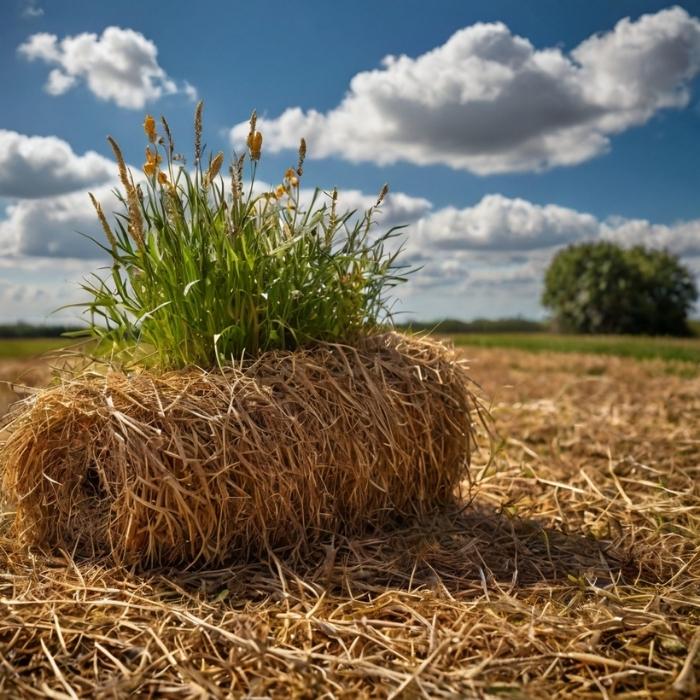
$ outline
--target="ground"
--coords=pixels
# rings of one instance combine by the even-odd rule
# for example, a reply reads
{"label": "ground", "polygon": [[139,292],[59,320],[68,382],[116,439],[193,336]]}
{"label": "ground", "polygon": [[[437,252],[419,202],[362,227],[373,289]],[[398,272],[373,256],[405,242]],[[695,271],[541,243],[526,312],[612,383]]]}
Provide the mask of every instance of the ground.
{"label": "ground", "polygon": [[[421,523],[404,523],[391,531],[331,542],[302,568],[291,568],[282,558],[203,573],[162,570],[142,575],[98,562],[74,562],[67,551],[46,555],[17,552],[7,528],[0,528],[0,697],[119,697],[134,693],[180,697],[251,696],[262,697],[489,697],[534,698],[594,697],[667,698],[696,697],[700,689],[700,373],[693,363],[469,347],[464,350],[493,415],[490,438],[484,431],[462,508]],[[0,378],[39,383],[48,376],[41,362],[4,360]],[[1,412],[10,395],[0,393]]]}

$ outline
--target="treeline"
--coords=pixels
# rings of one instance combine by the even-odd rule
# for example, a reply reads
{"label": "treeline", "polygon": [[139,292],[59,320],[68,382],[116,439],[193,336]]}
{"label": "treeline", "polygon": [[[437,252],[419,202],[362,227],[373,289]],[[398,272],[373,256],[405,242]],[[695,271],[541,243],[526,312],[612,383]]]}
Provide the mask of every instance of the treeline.
{"label": "treeline", "polygon": [[79,330],[77,326],[55,325],[36,325],[20,322],[13,324],[0,324],[0,339],[25,338],[56,338],[60,337],[65,333]]}
{"label": "treeline", "polygon": [[[471,321],[464,321],[456,319],[448,319],[425,322],[421,321],[412,321],[396,324],[399,329],[414,331],[427,331],[446,334],[475,333],[543,333],[551,330],[551,326],[547,322],[530,320],[521,318],[506,318],[504,319],[478,319]],[[36,325],[24,323],[0,324],[0,339],[19,338],[60,338],[65,333],[80,330],[78,326],[50,325]],[[688,324],[692,335],[700,337],[700,320],[691,320]]]}
{"label": "treeline", "polygon": [[504,319],[476,319],[472,321],[464,321],[456,319],[446,319],[427,322],[412,321],[396,325],[400,328],[415,331],[429,331],[447,334],[470,333],[494,333],[543,332],[549,330],[548,325],[544,322],[537,321],[520,318],[506,318]]}

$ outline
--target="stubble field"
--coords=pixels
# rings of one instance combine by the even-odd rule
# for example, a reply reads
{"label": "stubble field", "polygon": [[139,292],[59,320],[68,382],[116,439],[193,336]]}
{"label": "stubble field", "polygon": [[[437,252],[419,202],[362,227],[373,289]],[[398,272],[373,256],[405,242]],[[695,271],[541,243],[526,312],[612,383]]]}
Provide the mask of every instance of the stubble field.
{"label": "stubble field", "polygon": [[[281,557],[204,573],[161,570],[144,575],[98,562],[74,562],[68,553],[17,552],[8,533],[11,511],[0,525],[0,697],[121,697],[131,694],[178,697],[489,697],[534,698],[594,697],[663,698],[696,697],[700,684],[700,376],[694,364],[472,347],[464,349],[493,414],[492,437],[483,434],[464,508],[420,523],[402,523],[390,532],[331,540],[302,568],[291,569]],[[3,359],[0,379],[40,385],[48,376],[44,362]],[[12,394],[0,388],[0,412],[5,411]]]}

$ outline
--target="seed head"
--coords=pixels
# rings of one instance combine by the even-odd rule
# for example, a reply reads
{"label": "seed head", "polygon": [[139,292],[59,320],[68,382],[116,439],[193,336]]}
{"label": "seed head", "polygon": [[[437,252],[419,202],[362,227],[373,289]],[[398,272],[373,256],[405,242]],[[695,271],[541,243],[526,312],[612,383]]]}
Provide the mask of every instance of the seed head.
{"label": "seed head", "polygon": [[261,150],[263,141],[263,137],[261,132],[256,131],[249,133],[247,140],[251,160],[255,162],[259,160],[261,156]]}
{"label": "seed head", "polygon": [[107,239],[114,251],[116,248],[117,242],[106,218],[104,212],[100,203],[91,192],[89,196],[96,211],[97,215]]}
{"label": "seed head", "polygon": [[124,156],[118,143],[110,136],[106,138],[114,152],[114,156],[117,160],[117,167],[119,170],[119,178],[126,191],[126,201],[129,212],[129,230],[139,248],[143,248],[143,220],[141,217],[141,209],[138,195],[133,180],[129,177],[124,160]]}
{"label": "seed head", "polygon": [[257,114],[255,110],[252,111],[250,119],[250,127],[247,139],[247,144],[249,151],[251,160],[254,162],[260,160],[263,139],[262,134],[256,130],[257,122]]}
{"label": "seed head", "polygon": [[329,222],[329,230],[332,230],[335,226],[337,217],[336,212],[338,196],[338,192],[337,188],[334,188],[331,195],[331,208]]}
{"label": "seed head", "polygon": [[146,161],[143,167],[143,171],[147,176],[151,177],[157,173],[162,159],[155,149],[151,151],[150,147],[147,147],[145,153]]}
{"label": "seed head", "polygon": [[306,155],[306,142],[304,138],[301,138],[298,153],[297,175],[300,177],[303,175],[303,166]]}
{"label": "seed head", "polygon": [[157,137],[156,125],[155,120],[152,115],[146,115],[143,125],[146,135],[151,144],[155,144]]}
{"label": "seed head", "polygon": [[241,199],[242,194],[243,172],[243,168],[245,155],[243,153],[237,160],[235,165],[230,167],[232,199],[235,204]]}
{"label": "seed head", "polygon": [[132,179],[129,176],[121,150],[117,142],[110,136],[108,136],[108,141],[114,153],[117,162],[120,181],[126,191],[129,216],[129,230],[138,246],[142,248],[144,244],[143,231],[143,222],[140,209],[140,203],[137,191]]}
{"label": "seed head", "polygon": [[117,161],[119,177],[122,184],[127,191],[129,188],[130,184],[124,160],[121,150],[117,142],[110,136],[108,136],[108,141],[113,151]]}
{"label": "seed head", "polygon": [[201,157],[201,146],[202,124],[203,101],[201,99],[197,104],[195,111],[194,129],[195,135],[195,164],[199,164]]}
{"label": "seed head", "polygon": [[379,207],[382,203],[389,191],[389,187],[387,183],[385,183],[382,187],[379,194],[375,207]]}
{"label": "seed head", "polygon": [[219,152],[213,159],[210,163],[209,168],[205,177],[207,182],[211,183],[218,174],[220,170],[224,160],[224,156],[223,152]]}
{"label": "seed head", "polygon": [[167,139],[169,157],[172,160],[174,153],[174,142],[170,128],[168,123],[165,117],[161,115],[161,120]]}

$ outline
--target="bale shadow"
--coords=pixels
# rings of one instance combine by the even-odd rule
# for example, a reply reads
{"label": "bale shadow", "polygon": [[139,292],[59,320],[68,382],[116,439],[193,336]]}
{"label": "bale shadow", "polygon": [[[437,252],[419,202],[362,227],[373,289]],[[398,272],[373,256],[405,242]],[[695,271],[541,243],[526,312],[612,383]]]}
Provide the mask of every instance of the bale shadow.
{"label": "bale shadow", "polygon": [[177,581],[184,588],[213,596],[226,589],[232,596],[249,598],[255,590],[262,597],[276,594],[280,579],[296,580],[303,585],[335,595],[353,598],[378,595],[390,589],[408,591],[427,590],[454,595],[483,594],[485,590],[496,588],[513,590],[541,585],[592,585],[602,588],[634,580],[640,573],[639,566],[629,552],[618,550],[612,543],[579,533],[567,533],[544,525],[537,520],[511,516],[492,507],[471,505],[465,508],[439,512],[428,518],[395,524],[393,528],[370,532],[354,537],[329,537],[312,552],[273,551],[268,559],[233,565],[226,569],[184,572],[171,569],[158,571],[163,580]]}
{"label": "bale shadow", "polygon": [[443,588],[453,595],[477,587],[481,590],[495,585],[514,588],[561,582],[589,582],[601,587],[629,579],[639,572],[629,553],[616,551],[612,544],[583,534],[563,532],[544,525],[537,520],[513,517],[495,509],[482,506],[470,506],[464,510],[438,514],[431,519],[407,524],[391,533],[380,533],[378,537],[342,541],[335,551],[326,545],[326,559],[314,573],[327,579],[328,583],[356,589],[367,585],[397,588]]}
{"label": "bale shadow", "polygon": [[154,594],[175,600],[182,592],[214,602],[225,590],[227,599],[258,601],[282,597],[290,581],[319,592],[347,598],[370,598],[389,591],[432,591],[438,595],[479,596],[490,589],[514,591],[536,587],[573,586],[605,588],[638,580],[641,572],[648,579],[656,578],[636,561],[631,552],[618,548],[612,542],[575,532],[564,532],[534,519],[512,516],[492,506],[472,503],[460,509],[453,507],[420,519],[396,522],[391,526],[350,537],[329,534],[320,542],[303,550],[276,550],[256,559],[233,559],[227,566],[216,569],[169,567],[150,569],[118,566],[108,557],[82,559],[64,550],[59,558],[45,551],[48,569],[72,570],[82,560],[81,570],[101,571],[108,577],[150,587]]}

